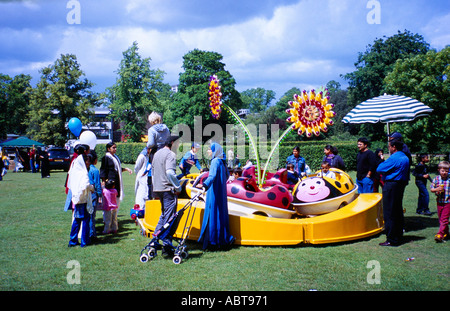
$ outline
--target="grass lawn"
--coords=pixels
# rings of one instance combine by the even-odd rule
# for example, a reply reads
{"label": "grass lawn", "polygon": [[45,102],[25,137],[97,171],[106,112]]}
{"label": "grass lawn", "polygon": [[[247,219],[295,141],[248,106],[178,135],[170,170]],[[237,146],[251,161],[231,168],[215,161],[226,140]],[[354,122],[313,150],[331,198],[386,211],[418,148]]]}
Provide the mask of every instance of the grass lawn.
{"label": "grass lawn", "polygon": [[[396,248],[379,247],[379,243],[385,241],[385,235],[380,235],[357,241],[319,246],[304,245],[293,247],[263,247],[235,246],[229,251],[214,252],[202,250],[199,244],[189,241],[189,258],[180,265],[174,265],[171,259],[160,256],[145,264],[139,262],[140,250],[150,241],[139,234],[139,230],[129,216],[129,212],[134,203],[134,176],[124,172],[125,198],[119,211],[119,232],[115,235],[100,235],[97,244],[83,248],[77,247],[67,248],[71,223],[71,213],[62,211],[65,201],[64,184],[66,173],[59,171],[52,171],[51,178],[41,179],[40,174],[9,172],[0,183],[0,291],[56,291],[98,291],[120,291],[138,290],[157,291],[321,291],[450,291],[448,258],[450,243],[435,243],[434,236],[438,228],[437,214],[430,217],[416,215],[417,189],[413,182],[408,185],[404,201],[406,209],[406,243]],[[80,284],[69,284],[67,280],[75,268],[69,264],[74,260],[79,263]],[[367,281],[375,267],[367,264],[371,261],[379,263],[379,284]],[[101,213],[97,212],[97,232],[101,232],[103,228]],[[436,212],[434,196],[430,194],[432,211]]]}

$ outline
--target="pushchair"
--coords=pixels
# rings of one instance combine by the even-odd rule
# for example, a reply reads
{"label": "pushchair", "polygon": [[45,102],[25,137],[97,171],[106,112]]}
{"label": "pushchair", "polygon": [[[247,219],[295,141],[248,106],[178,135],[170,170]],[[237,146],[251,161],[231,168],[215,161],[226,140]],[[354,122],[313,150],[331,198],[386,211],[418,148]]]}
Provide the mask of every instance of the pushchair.
{"label": "pushchair", "polygon": [[[154,233],[152,239],[141,251],[140,258],[140,262],[145,263],[149,260],[155,258],[158,250],[165,250],[170,252],[173,251],[173,264],[179,264],[188,257],[186,242],[192,223],[194,217],[196,204],[193,204],[200,200],[200,196],[205,192],[199,191],[196,195],[189,200],[182,208],[169,218],[169,220],[165,223],[161,229]],[[171,245],[162,245],[157,241],[168,236],[172,236],[177,229],[180,221],[186,210],[187,214],[185,225],[182,232],[181,237],[176,248]]]}

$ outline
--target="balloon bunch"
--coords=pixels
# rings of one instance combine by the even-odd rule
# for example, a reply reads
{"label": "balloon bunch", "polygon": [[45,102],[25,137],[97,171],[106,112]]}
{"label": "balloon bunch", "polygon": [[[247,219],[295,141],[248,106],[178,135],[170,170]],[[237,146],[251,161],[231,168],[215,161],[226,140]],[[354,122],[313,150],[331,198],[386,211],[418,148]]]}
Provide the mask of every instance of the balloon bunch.
{"label": "balloon bunch", "polygon": [[216,75],[214,75],[210,77],[209,89],[209,93],[210,106],[212,115],[216,120],[219,119],[220,115],[222,111],[222,103],[221,99],[222,97],[221,88],[219,84],[219,81]]}
{"label": "balloon bunch", "polygon": [[92,131],[86,130],[82,132],[82,123],[78,118],[74,117],[73,117],[69,120],[68,125],[69,130],[78,138],[78,139],[75,144],[76,145],[80,143],[85,144],[90,146],[90,149],[94,150],[96,146],[97,142],[97,138],[95,134]]}
{"label": "balloon bunch", "polygon": [[312,90],[308,93],[304,90],[301,95],[294,94],[293,98],[294,100],[288,103],[291,108],[285,111],[291,116],[286,121],[293,123],[293,129],[298,129],[298,134],[301,135],[305,133],[307,137],[312,137],[312,134],[319,136],[321,131],[327,132],[328,128],[328,125],[333,125],[333,121],[330,119],[335,116],[335,112],[331,110],[334,106],[334,104],[328,103],[329,97],[324,95],[322,91],[317,94]]}

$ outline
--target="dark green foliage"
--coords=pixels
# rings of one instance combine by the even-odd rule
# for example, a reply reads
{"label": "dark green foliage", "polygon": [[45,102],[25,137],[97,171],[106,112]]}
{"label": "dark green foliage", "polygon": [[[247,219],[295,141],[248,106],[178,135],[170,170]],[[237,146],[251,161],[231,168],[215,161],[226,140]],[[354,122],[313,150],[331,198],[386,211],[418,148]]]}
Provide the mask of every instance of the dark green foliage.
{"label": "dark green foliage", "polygon": [[54,64],[39,70],[42,75],[37,87],[31,91],[29,108],[27,117],[25,121],[28,127],[27,134],[36,140],[44,143],[50,145],[64,146],[68,138],[69,131],[66,125],[70,118],[77,117],[81,120],[83,124],[86,124],[94,106],[99,105],[100,97],[90,90],[93,85],[93,83],[86,79],[77,60],[75,55],[66,54],[57,59]]}
{"label": "dark green foliage", "polygon": [[112,112],[111,116],[117,120],[122,122],[123,126],[121,130],[129,137],[131,141],[137,142],[141,140],[141,136],[146,133],[147,117],[153,111],[157,111],[161,113],[163,111],[162,102],[158,101],[160,93],[167,93],[168,85],[163,84],[164,72],[158,69],[154,70],[150,68],[150,58],[143,58],[139,55],[138,50],[137,42],[134,42],[132,46],[123,53],[123,58],[117,71],[118,75],[117,81],[112,87],[108,89],[108,97],[111,103],[109,107],[111,108]]}

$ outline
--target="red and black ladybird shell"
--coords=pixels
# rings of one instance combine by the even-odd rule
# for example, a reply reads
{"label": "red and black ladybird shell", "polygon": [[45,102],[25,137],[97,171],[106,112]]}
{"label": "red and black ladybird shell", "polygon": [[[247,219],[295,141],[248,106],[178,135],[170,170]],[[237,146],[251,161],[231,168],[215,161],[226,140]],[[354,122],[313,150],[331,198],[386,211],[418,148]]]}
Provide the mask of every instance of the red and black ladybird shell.
{"label": "red and black ladybird shell", "polygon": [[[265,182],[262,187],[264,188],[272,186],[279,185],[284,187],[291,191],[295,188],[295,184],[289,184],[288,182],[287,173],[287,169],[281,169],[274,173],[266,172],[266,175]],[[250,166],[244,170],[242,176],[245,177],[252,178],[256,180],[257,179],[255,166]],[[263,173],[262,171],[261,174]]]}
{"label": "red and black ladybird shell", "polygon": [[292,195],[289,190],[285,187],[280,185],[275,185],[263,190],[257,187],[256,181],[252,178],[241,177],[227,184],[227,196],[254,202],[274,207],[285,209],[289,209],[293,199]]}
{"label": "red and black ladybird shell", "polygon": [[[258,186],[254,177],[250,174],[246,174],[250,177],[241,177],[231,182],[227,183],[227,196],[275,207],[285,209],[289,209],[293,200],[293,197],[291,193],[284,184],[280,183],[271,185],[261,190]],[[193,186],[201,185],[208,176],[210,172],[205,172],[197,177],[193,183]],[[252,171],[254,174],[254,166]]]}

